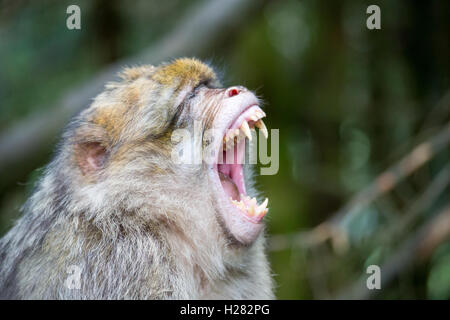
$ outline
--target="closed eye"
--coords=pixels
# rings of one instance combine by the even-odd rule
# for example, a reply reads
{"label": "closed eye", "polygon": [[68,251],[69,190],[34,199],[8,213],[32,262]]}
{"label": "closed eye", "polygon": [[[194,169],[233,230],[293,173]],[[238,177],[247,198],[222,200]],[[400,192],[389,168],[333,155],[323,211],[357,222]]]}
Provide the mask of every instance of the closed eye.
{"label": "closed eye", "polygon": [[202,87],[208,87],[209,81],[202,81],[195,87],[192,90],[186,97],[188,100],[194,98]]}
{"label": "closed eye", "polygon": [[189,112],[190,105],[189,101],[195,97],[202,87],[208,87],[210,80],[206,80],[201,82],[188,93],[184,99],[177,107],[176,112],[171,120],[171,124],[176,124],[183,120],[182,114],[187,112],[188,114]]}

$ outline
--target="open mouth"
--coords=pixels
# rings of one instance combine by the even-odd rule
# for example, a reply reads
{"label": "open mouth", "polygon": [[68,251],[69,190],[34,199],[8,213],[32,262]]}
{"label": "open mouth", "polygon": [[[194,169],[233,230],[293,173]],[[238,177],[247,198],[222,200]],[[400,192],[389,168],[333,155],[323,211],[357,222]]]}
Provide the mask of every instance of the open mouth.
{"label": "open mouth", "polygon": [[245,158],[245,148],[246,142],[251,141],[256,135],[251,134],[257,127],[267,139],[268,131],[262,119],[266,116],[258,105],[252,105],[246,109],[235,118],[225,131],[219,153],[216,168],[220,181],[225,196],[235,209],[234,212],[241,215],[244,219],[257,225],[268,212],[268,199],[266,198],[262,203],[258,203],[256,198],[251,198],[246,193],[243,165]]}

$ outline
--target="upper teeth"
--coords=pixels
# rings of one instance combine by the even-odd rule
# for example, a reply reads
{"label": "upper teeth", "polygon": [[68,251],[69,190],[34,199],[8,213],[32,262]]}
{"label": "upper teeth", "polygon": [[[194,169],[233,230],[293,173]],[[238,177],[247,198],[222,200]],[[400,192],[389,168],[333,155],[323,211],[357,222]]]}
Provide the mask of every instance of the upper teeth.
{"label": "upper teeth", "polygon": [[268,138],[268,132],[267,128],[262,120],[261,119],[256,122],[255,121],[255,126],[257,126],[262,132],[266,139]]}
{"label": "upper teeth", "polygon": [[[266,126],[261,118],[265,117],[267,115],[263,111],[257,110],[249,117],[247,121],[245,118],[238,129],[232,129],[228,130],[228,131],[223,139],[223,146],[225,150],[231,148],[236,143],[234,142],[238,142],[244,137],[248,138],[249,141],[252,141],[252,135],[251,130],[254,129],[254,126],[258,127],[263,134],[266,139],[268,138],[268,131]],[[250,125],[248,121],[252,121]]]}
{"label": "upper teeth", "polygon": [[252,136],[250,130],[250,128],[247,122],[247,121],[244,120],[240,128],[245,135],[249,140],[250,141],[252,140]]}

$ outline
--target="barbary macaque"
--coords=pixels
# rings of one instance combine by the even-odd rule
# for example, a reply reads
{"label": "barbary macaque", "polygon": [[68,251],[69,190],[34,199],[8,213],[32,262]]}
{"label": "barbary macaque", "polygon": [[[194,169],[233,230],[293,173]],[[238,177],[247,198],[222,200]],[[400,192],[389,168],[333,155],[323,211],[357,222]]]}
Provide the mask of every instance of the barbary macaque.
{"label": "barbary macaque", "polygon": [[[0,297],[10,299],[270,299],[274,297],[269,264],[265,253],[264,224],[263,219],[267,212],[267,199],[260,198],[253,187],[252,170],[242,163],[255,128],[267,137],[267,130],[261,119],[265,116],[258,99],[252,92],[241,86],[222,88],[212,68],[196,59],[183,58],[156,66],[142,66],[125,69],[120,75],[121,80],[106,85],[105,91],[97,96],[91,105],[74,118],[65,130],[55,157],[46,168],[33,193],[24,206],[23,215],[14,226],[0,241]],[[201,162],[177,161],[175,155],[194,153],[195,145],[207,150]],[[190,144],[175,133],[194,132],[194,126],[200,126],[199,137],[194,135]],[[207,135],[208,129],[215,133]]]}

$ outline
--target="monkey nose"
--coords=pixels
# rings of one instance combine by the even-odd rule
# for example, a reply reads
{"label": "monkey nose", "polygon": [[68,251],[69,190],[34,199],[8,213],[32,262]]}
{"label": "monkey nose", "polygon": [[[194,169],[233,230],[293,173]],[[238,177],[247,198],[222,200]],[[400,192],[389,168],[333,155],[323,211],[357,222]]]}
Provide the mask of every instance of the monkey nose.
{"label": "monkey nose", "polygon": [[244,87],[240,86],[234,86],[232,87],[231,87],[226,90],[226,94],[228,97],[232,97],[237,95],[244,91],[245,89]]}

